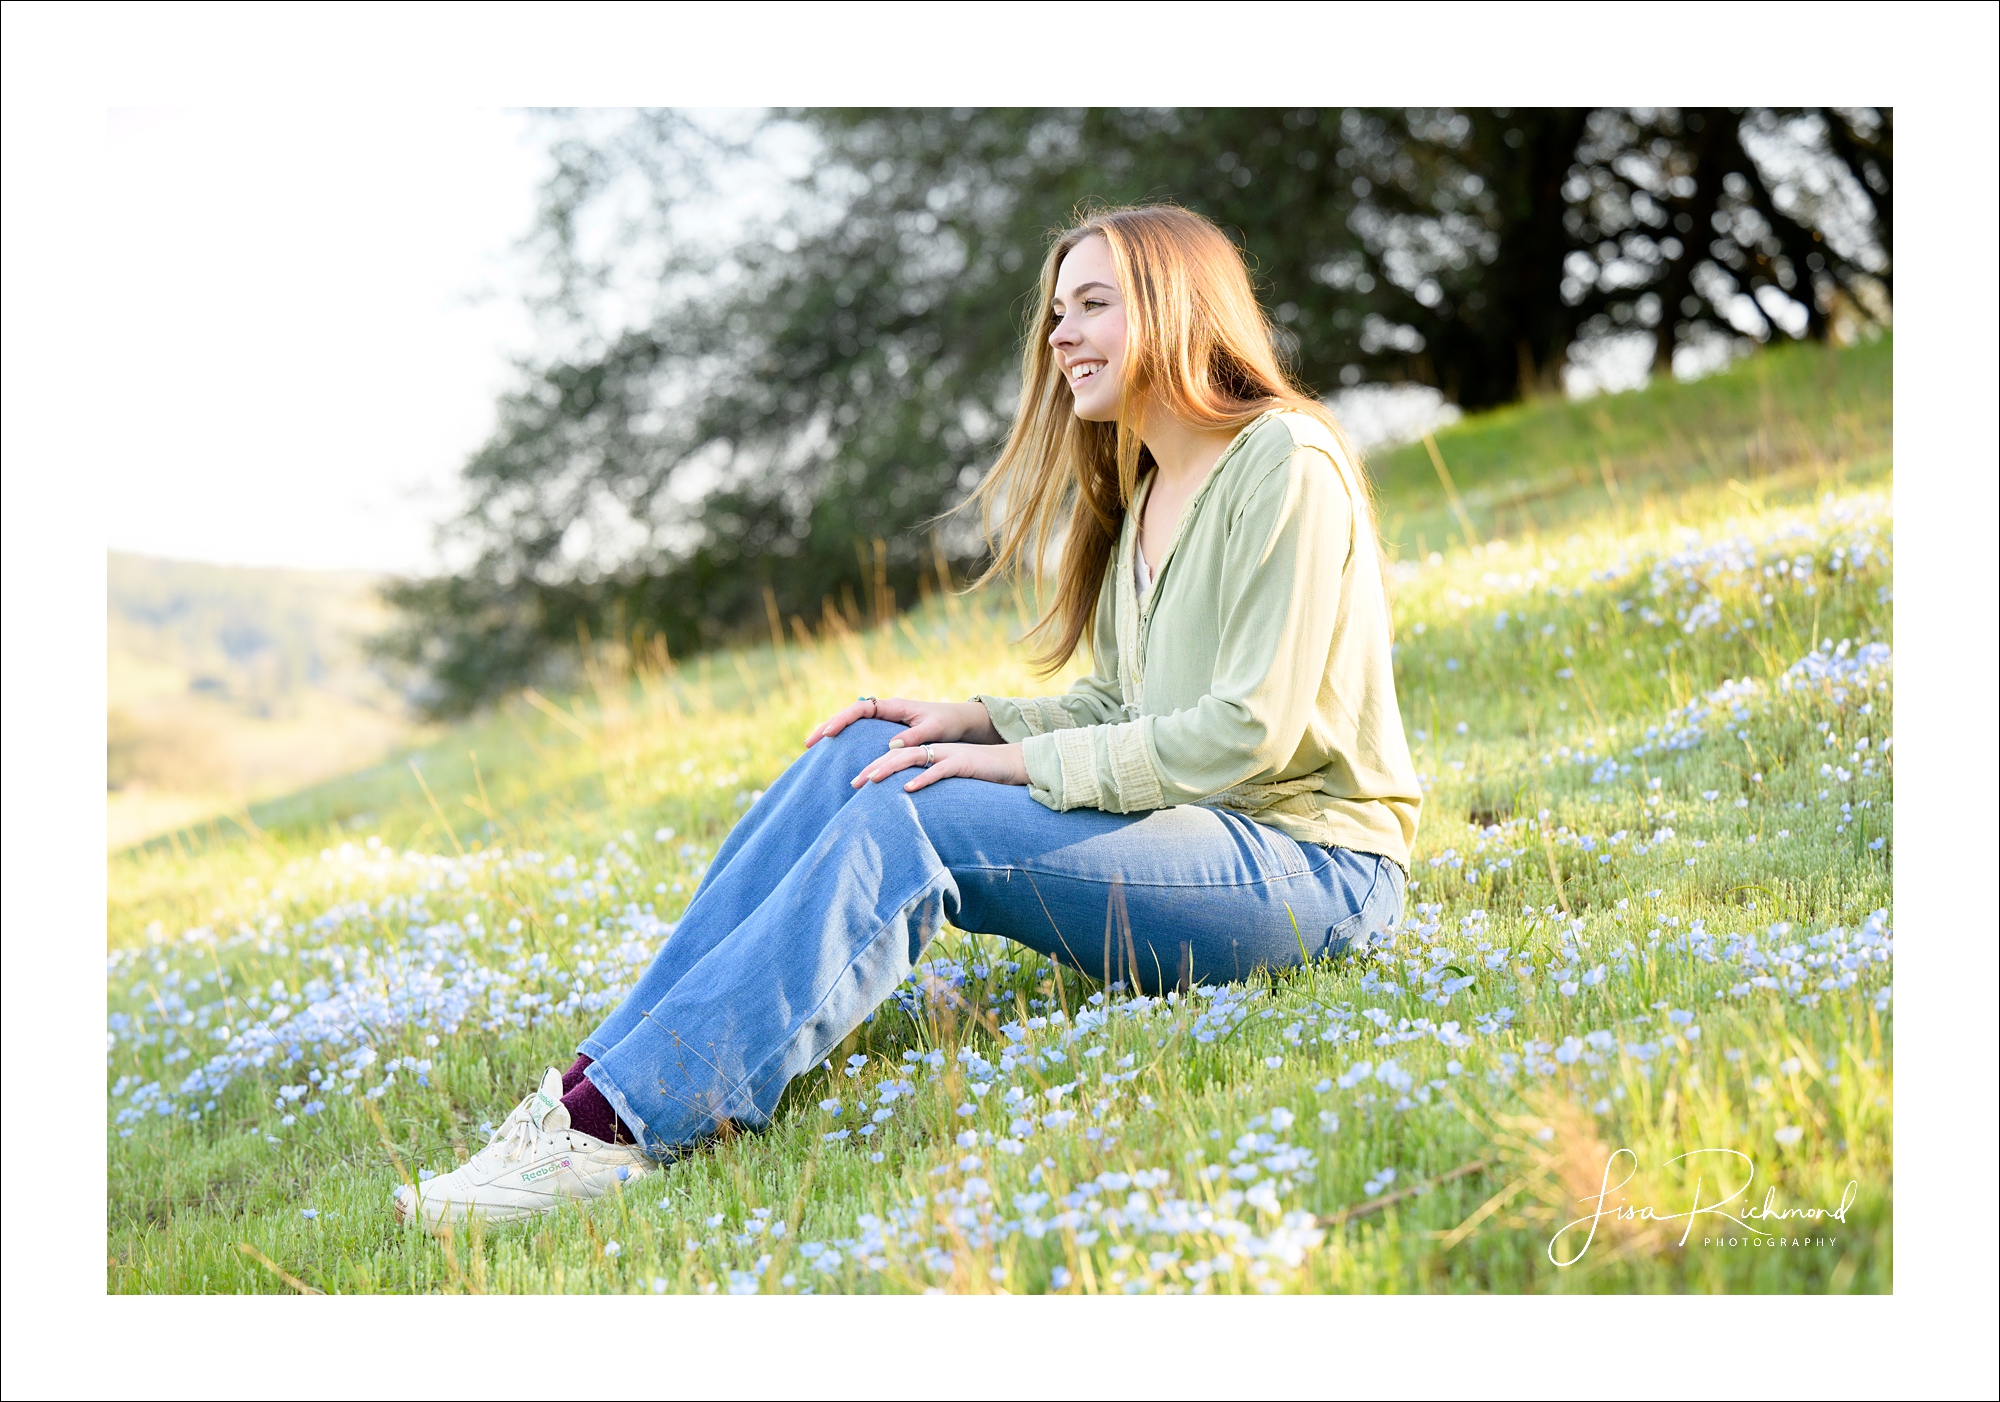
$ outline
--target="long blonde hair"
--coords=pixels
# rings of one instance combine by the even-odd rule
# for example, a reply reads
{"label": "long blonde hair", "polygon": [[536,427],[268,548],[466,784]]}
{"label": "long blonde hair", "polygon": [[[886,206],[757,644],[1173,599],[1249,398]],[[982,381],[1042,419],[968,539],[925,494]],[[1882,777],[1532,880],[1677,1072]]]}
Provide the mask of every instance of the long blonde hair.
{"label": "long blonde hair", "polygon": [[[1044,639],[1034,661],[1052,672],[1093,639],[1094,611],[1126,511],[1150,462],[1132,413],[1144,397],[1190,426],[1235,432],[1272,408],[1311,414],[1333,433],[1353,471],[1359,529],[1376,529],[1360,464],[1331,412],[1292,377],[1278,358],[1274,329],[1256,298],[1242,255],[1215,224],[1183,207],[1155,204],[1095,213],[1054,238],[1042,267],[1038,303],[1025,318],[1019,406],[1005,448],[968,503],[978,502],[992,558],[979,583],[1001,576],[1038,578],[1045,551],[1059,538],[1061,549],[1053,596],[1027,636]],[[1106,240],[1127,306],[1127,364],[1115,423],[1089,422],[1075,416],[1071,388],[1047,339],[1057,323],[1052,309],[1061,262],[1078,244],[1095,235]]]}

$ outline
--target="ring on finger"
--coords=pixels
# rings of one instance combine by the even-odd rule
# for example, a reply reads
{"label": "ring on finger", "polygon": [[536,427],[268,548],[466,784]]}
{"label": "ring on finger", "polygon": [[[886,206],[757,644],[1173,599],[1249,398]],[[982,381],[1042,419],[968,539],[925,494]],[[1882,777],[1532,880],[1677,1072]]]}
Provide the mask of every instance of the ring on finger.
{"label": "ring on finger", "polygon": [[924,755],[926,768],[935,764],[936,758],[931,744],[927,743],[921,746]]}

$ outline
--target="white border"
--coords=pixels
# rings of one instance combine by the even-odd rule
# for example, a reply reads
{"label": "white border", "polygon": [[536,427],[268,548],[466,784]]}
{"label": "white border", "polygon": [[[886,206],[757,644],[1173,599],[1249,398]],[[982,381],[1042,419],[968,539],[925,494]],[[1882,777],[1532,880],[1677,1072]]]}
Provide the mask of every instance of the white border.
{"label": "white border", "polygon": [[[1995,1391],[1995,850],[1996,355],[1995,16],[1993,6],[1085,5],[9,5],[4,5],[4,414],[0,414],[4,726],[4,1080],[10,1111],[4,1195],[4,1390],[10,1395],[353,1395],[562,1388],[745,1394],[1112,1392],[1741,1395],[1763,1392],[1942,1396]],[[106,106],[326,103],[409,105],[885,103],[1544,103],[1601,101],[1613,88],[1630,99],[1685,102],[1842,100],[1895,105],[1903,144],[1899,180],[1897,575],[1899,696],[1897,1294],[1889,1299],[1106,1301],[644,1301],[326,1302],[318,1319],[269,1300],[105,1299],[99,1252],[104,1151],[93,1112],[72,1140],[63,1119],[94,1103],[102,1030],[104,552],[73,506],[93,491],[92,426],[104,388],[91,371],[115,338],[118,313],[89,294]],[[60,1068],[86,1067],[72,1094]]]}

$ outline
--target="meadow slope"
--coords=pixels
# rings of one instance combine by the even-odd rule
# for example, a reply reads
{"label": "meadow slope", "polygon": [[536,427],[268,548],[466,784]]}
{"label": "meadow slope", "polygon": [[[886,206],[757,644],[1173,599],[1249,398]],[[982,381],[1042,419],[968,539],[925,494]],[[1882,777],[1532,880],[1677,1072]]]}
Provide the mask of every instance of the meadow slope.
{"label": "meadow slope", "polygon": [[114,1291],[1885,1291],[1892,1287],[1892,776],[1890,344],[1767,353],[1707,382],[1480,416],[1372,464],[1395,564],[1399,692],[1427,797],[1406,920],[1375,948],[1278,978],[1150,1000],[1103,988],[997,940],[947,930],[915,977],[820,1069],[796,1082],[768,1130],[730,1136],[607,1201],[528,1224],[435,1238],[392,1224],[391,1188],[463,1157],[624,989],[670,930],[727,828],[793,756],[809,724],[852,695],[1055,691],[1021,660],[1011,600],[944,595],[877,627],[835,625],[685,664],[607,653],[578,697],[523,696],[400,761],[112,857],[108,965],[108,1288]]}

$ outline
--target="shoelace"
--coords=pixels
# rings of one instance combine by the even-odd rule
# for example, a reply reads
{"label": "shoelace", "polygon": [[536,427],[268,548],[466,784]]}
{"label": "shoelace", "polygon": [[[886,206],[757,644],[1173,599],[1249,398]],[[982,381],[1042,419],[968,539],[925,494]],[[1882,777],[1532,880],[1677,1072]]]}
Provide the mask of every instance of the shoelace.
{"label": "shoelace", "polygon": [[538,1096],[532,1093],[521,1100],[490,1136],[486,1147],[491,1148],[510,1138],[519,1125],[532,1119],[531,1109]]}
{"label": "shoelace", "polygon": [[540,1128],[531,1117],[524,1114],[517,1120],[511,1120],[488,1146],[488,1152],[497,1152],[506,1160],[514,1160],[535,1146],[538,1140],[544,1137]]}

